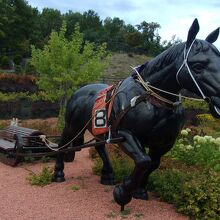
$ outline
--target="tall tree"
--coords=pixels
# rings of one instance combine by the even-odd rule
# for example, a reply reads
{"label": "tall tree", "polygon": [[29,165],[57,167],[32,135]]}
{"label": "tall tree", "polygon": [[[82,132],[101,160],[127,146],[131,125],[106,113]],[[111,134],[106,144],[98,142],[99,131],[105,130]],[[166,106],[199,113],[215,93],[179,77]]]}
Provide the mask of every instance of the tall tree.
{"label": "tall tree", "polygon": [[149,42],[150,42],[154,41],[157,36],[158,36],[158,32],[157,32],[160,27],[161,29],[161,26],[157,23],[153,22],[149,22],[143,21],[141,24],[137,25],[136,25],[139,31],[141,31],[142,34],[145,39]]}
{"label": "tall tree", "polygon": [[0,10],[1,14],[0,19],[0,36],[1,48],[8,52],[12,52],[13,54],[18,53],[21,55],[27,55],[30,45],[30,41],[33,35],[33,28],[36,22],[36,18],[38,15],[38,10],[29,6],[27,2],[23,0],[0,0]]}
{"label": "tall tree", "polygon": [[66,34],[68,38],[71,38],[71,36],[75,28],[76,23],[77,23],[81,24],[80,23],[82,20],[83,15],[82,14],[78,12],[69,11],[63,15],[63,20],[66,22],[67,28]]}
{"label": "tall tree", "polygon": [[154,55],[158,54],[161,50],[161,47],[160,42],[161,38],[158,33],[158,28],[159,30],[160,26],[158,23],[154,22],[149,22],[143,21],[141,24],[137,25],[136,25],[138,29],[142,34],[143,43],[143,47],[147,49],[148,54]]}
{"label": "tall tree", "polygon": [[83,32],[85,39],[91,42],[98,42],[100,37],[100,32],[102,28],[102,22],[100,19],[100,18],[97,13],[92,10],[88,10],[88,11],[83,13],[82,18],[80,22],[80,27],[82,32]]}
{"label": "tall tree", "polygon": [[50,36],[49,40],[42,50],[32,47],[32,58],[31,62],[35,67],[39,74],[39,79],[38,84],[40,89],[44,91],[43,95],[45,99],[54,100],[58,100],[60,104],[61,113],[66,104],[67,100],[76,88],[81,85],[96,80],[100,77],[108,63],[109,57],[105,49],[106,49],[105,45],[96,46],[92,43],[84,43],[83,36],[79,30],[79,25],[75,25],[75,30],[70,41],[65,38],[66,29],[66,25],[63,25],[59,33],[53,31]]}
{"label": "tall tree", "polygon": [[16,18],[15,22],[14,22],[10,33],[12,33],[12,38],[16,38],[18,42],[17,43],[17,50],[15,47],[15,53],[19,54],[23,56],[30,56],[30,46],[32,43],[36,43],[39,39],[40,35],[40,26],[38,22],[39,20],[39,11],[35,8],[33,8],[29,5],[28,5],[26,1],[20,0],[14,0],[15,4],[15,14]]}
{"label": "tall tree", "polygon": [[50,8],[44,8],[40,16],[40,21],[42,33],[44,38],[48,38],[52,31],[59,31],[59,30],[62,25],[62,19],[61,12],[59,10]]}
{"label": "tall tree", "polygon": [[104,20],[104,28],[106,32],[110,38],[114,38],[115,39],[121,37],[117,35],[121,32],[122,32],[125,26],[124,21],[117,17],[112,18],[108,17]]}
{"label": "tall tree", "polygon": [[112,18],[108,17],[104,20],[104,35],[103,37],[106,42],[107,40],[108,46],[108,48],[111,50],[120,50],[122,47],[122,45],[125,41],[125,26],[124,21],[117,17]]}
{"label": "tall tree", "polygon": [[[6,49],[8,46],[7,41],[7,37],[10,30],[10,25],[13,21],[13,16],[12,16],[14,12],[14,8],[9,4],[9,1],[5,0],[0,0],[0,34],[0,48],[2,52],[3,48]],[[11,16],[8,15],[12,14],[11,15]]]}

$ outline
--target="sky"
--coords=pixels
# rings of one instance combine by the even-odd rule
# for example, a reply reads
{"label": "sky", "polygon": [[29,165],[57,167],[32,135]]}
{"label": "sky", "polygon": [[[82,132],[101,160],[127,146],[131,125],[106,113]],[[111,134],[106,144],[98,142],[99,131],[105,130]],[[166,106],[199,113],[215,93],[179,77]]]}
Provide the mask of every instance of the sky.
{"label": "sky", "polygon": [[[64,0],[60,1],[54,0],[27,0],[32,7],[37,7],[40,11],[46,7],[60,10],[63,13],[70,11],[82,13],[91,9],[97,13],[103,21],[107,16],[112,18],[117,17],[125,21],[125,24],[130,24],[135,25],[139,24],[143,21],[150,22],[158,22],[161,26],[158,32],[162,39],[162,40],[170,40],[173,35],[174,35],[184,41],[186,40],[188,31],[194,19],[197,18],[200,25],[200,30],[197,36],[200,39],[205,39],[207,35],[220,26],[220,0],[146,0],[83,0],[79,1],[69,0]],[[217,48],[220,49],[220,38],[214,43]]]}

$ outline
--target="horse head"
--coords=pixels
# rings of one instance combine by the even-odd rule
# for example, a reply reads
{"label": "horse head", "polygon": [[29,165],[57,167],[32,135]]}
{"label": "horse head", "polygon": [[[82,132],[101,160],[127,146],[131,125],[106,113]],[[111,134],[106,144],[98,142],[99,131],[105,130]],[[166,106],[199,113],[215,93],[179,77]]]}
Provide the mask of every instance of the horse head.
{"label": "horse head", "polygon": [[199,31],[199,24],[197,19],[195,19],[189,30],[187,40],[185,43],[184,53],[183,57],[179,58],[176,77],[177,81],[182,89],[184,88],[198,95],[208,102],[211,114],[216,118],[220,118],[220,54],[216,47],[212,44],[217,40],[219,33],[219,28],[218,28],[208,35],[206,39],[202,40],[196,39],[196,36]]}

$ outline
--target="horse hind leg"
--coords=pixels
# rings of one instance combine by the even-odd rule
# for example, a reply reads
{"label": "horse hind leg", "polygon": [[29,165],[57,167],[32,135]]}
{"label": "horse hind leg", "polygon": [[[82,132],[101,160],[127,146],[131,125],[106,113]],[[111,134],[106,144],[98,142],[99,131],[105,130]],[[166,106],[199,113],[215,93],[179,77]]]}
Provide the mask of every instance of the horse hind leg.
{"label": "horse hind leg", "polygon": [[[83,145],[84,141],[84,137],[82,136],[85,134],[81,134],[80,137],[77,137],[76,140],[75,140],[67,146],[67,150],[69,146],[69,148],[74,148],[74,146],[78,146]],[[65,153],[64,154],[64,161],[67,162],[73,162],[75,158],[75,151],[71,151],[71,150]],[[71,140],[75,137],[70,136],[66,139],[65,143],[66,141],[66,143],[71,142]]]}
{"label": "horse hind leg", "polygon": [[[75,151],[69,151],[66,153],[61,152],[57,154],[57,157],[56,157],[55,169],[54,169],[53,181],[55,181],[55,182],[62,182],[65,181],[65,177],[64,176],[66,175],[64,174],[64,160],[65,162],[72,162],[74,160],[75,157]],[[83,144],[84,139],[83,139],[83,136],[81,136],[80,138],[78,138],[74,141],[74,143],[70,143],[69,145],[68,142],[70,142],[74,137],[76,133],[76,132],[72,131],[66,127],[64,129],[61,137],[61,139],[59,144],[59,147],[62,147],[65,146],[65,148],[72,147],[72,146],[77,146]],[[68,144],[68,146],[65,146],[66,144]]]}
{"label": "horse hind leg", "polygon": [[113,185],[115,184],[114,180],[114,176],[113,169],[111,165],[111,163],[107,152],[106,149],[105,145],[100,145],[102,146],[96,146],[95,148],[102,160],[103,164],[102,170],[101,173],[101,184],[106,185]]}

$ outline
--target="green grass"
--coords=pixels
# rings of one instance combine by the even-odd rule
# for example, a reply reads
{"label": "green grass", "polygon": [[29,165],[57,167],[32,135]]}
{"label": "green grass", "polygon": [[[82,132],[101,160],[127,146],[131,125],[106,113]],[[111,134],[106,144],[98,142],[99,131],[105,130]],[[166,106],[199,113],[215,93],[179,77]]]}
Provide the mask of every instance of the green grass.
{"label": "green grass", "polygon": [[29,177],[28,175],[27,179],[31,185],[44,186],[50,184],[52,181],[53,173],[53,169],[46,166],[45,166],[41,169],[43,170],[39,173],[35,173],[33,172],[29,173]]}
{"label": "green grass", "polygon": [[80,188],[81,187],[77,185],[73,185],[71,188],[73,192],[74,190],[74,192],[79,190]]}
{"label": "green grass", "polygon": [[[142,64],[151,59],[151,58],[144,55],[133,54],[119,53],[113,53],[112,56],[112,58],[109,66],[105,72],[103,79],[104,78],[106,77],[106,82],[104,83],[111,83],[113,77],[113,81],[118,81],[130,75],[133,71],[130,66],[137,66]],[[111,82],[108,82],[108,78],[110,78],[109,81]]]}

